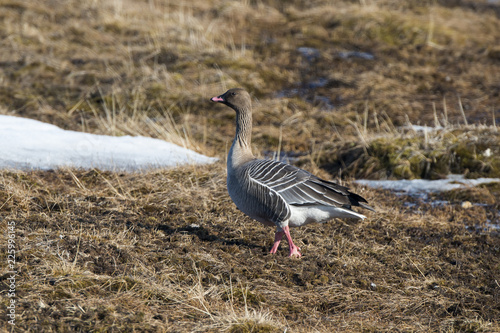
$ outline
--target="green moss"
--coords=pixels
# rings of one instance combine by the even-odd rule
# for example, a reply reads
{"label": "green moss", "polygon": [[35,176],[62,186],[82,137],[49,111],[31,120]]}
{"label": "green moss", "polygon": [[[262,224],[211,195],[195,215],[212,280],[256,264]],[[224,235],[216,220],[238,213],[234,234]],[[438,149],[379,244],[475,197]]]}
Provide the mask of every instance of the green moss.
{"label": "green moss", "polygon": [[385,139],[376,140],[371,143],[368,150],[370,155],[378,159],[379,167],[387,170],[389,175],[399,178],[435,178],[439,175],[445,175],[451,173],[467,173],[473,178],[484,176],[496,176],[499,172],[499,158],[490,154],[485,155],[476,153],[479,151],[484,151],[484,149],[479,148],[476,142],[461,141],[456,143],[451,142],[447,149],[447,142],[440,142],[437,147],[430,146],[426,148],[421,137],[398,139],[389,141]]}
{"label": "green moss", "polygon": [[413,45],[425,42],[426,34],[426,30],[418,25],[414,22],[405,21],[395,15],[388,14],[382,17],[382,20],[374,24],[369,25],[365,32],[368,38],[378,42],[384,42],[389,45],[398,46],[411,44]]}
{"label": "green moss", "polygon": [[466,172],[471,173],[470,177],[474,178],[482,175],[486,175],[499,172],[493,172],[493,165],[498,162],[498,158],[489,158],[479,154],[476,152],[479,150],[477,144],[473,142],[460,142],[450,149],[452,155],[451,158],[457,162],[452,164],[453,172],[460,173]]}
{"label": "green moss", "polygon": [[392,173],[395,177],[405,179],[413,179],[414,177],[409,163],[403,163],[397,165],[393,167]]}
{"label": "green moss", "polygon": [[464,174],[471,178],[500,176],[500,140],[497,132],[465,129],[460,129],[432,134],[434,137],[426,139],[422,134],[412,135],[393,135],[376,138],[369,142],[366,148],[346,143],[341,146],[333,145],[327,149],[319,158],[318,164],[327,169],[333,174],[337,174],[341,168],[342,173],[362,177],[409,179],[421,178],[428,179],[439,179],[451,173]]}

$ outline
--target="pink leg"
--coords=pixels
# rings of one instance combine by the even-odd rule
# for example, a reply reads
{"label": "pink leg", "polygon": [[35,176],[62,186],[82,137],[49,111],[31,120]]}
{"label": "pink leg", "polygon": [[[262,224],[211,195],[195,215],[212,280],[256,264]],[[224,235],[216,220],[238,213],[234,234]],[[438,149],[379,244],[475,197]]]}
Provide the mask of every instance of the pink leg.
{"label": "pink leg", "polygon": [[273,246],[270,251],[271,254],[277,253],[276,252],[279,246],[281,240],[284,234],[284,232],[282,231],[276,231],[275,236],[275,240]]}
{"label": "pink leg", "polygon": [[289,244],[289,248],[290,252],[289,257],[296,256],[300,257],[303,255],[299,252],[300,248],[293,243],[289,230],[289,226],[287,226],[283,228],[283,232],[284,232],[286,237]]}

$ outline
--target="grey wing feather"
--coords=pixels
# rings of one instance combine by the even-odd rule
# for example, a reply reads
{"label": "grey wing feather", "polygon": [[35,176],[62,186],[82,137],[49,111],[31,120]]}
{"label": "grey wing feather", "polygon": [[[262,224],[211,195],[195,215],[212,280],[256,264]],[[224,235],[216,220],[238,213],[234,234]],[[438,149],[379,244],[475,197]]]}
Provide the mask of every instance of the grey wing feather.
{"label": "grey wing feather", "polygon": [[352,205],[359,206],[372,210],[374,209],[364,203],[368,202],[359,195],[350,192],[347,188],[332,182],[321,179],[304,170],[294,166],[271,160],[254,160],[249,168],[248,173],[251,180],[257,183],[269,192],[273,192],[283,199],[284,202],[289,205],[323,205],[350,208]]}
{"label": "grey wing feather", "polygon": [[288,204],[273,186],[280,182],[278,174],[281,174],[284,164],[273,164],[268,162],[273,162],[275,161],[261,160],[253,160],[247,166],[247,172],[250,181],[248,189],[249,193],[256,199],[256,204],[260,207],[260,211],[263,211],[267,218],[276,223],[288,219],[290,215],[290,210]]}

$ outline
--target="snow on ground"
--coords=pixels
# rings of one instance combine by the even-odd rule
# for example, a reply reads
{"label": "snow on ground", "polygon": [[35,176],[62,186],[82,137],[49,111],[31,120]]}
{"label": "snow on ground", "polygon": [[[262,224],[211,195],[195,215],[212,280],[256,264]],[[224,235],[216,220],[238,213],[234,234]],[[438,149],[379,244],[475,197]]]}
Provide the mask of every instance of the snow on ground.
{"label": "snow on ground", "polygon": [[[489,178],[467,179],[462,175],[451,174],[453,175],[448,175],[447,179],[431,180],[418,179],[410,180],[358,180],[354,183],[374,188],[388,189],[398,194],[406,194],[410,196],[419,198],[425,201],[429,200],[429,194],[456,189],[471,187],[483,184],[500,182],[500,178]],[[484,225],[479,224],[472,229],[482,230],[500,230],[500,210],[492,211],[494,218],[486,220]],[[445,206],[450,204],[450,201],[440,200],[433,200],[429,203],[433,206]],[[418,210],[419,204],[415,202],[405,202],[404,206]],[[471,203],[467,201],[462,202],[462,207],[466,207],[472,205],[484,206],[486,204],[476,203]]]}
{"label": "snow on ground", "polygon": [[414,124],[407,126],[404,127],[406,128],[414,130],[416,132],[431,132],[441,130],[444,128],[440,126],[435,127],[416,125],[412,125]]}
{"label": "snow on ground", "polygon": [[448,175],[447,179],[429,180],[422,179],[404,180],[360,180],[354,181],[358,184],[374,188],[388,189],[397,192],[401,192],[409,195],[418,196],[424,196],[428,193],[432,193],[452,190],[456,189],[476,186],[482,184],[497,182],[500,182],[500,178],[489,178],[467,179],[462,175]]}
{"label": "snow on ground", "polygon": [[162,140],[137,136],[138,137],[127,136],[117,137],[93,134],[64,130],[56,126],[31,119],[0,115],[0,168],[19,169],[39,169],[46,170],[64,167],[69,167],[89,169],[94,168],[113,171],[138,171],[149,168],[170,167],[188,164],[205,164],[214,162],[218,159],[205,156],[190,150]]}

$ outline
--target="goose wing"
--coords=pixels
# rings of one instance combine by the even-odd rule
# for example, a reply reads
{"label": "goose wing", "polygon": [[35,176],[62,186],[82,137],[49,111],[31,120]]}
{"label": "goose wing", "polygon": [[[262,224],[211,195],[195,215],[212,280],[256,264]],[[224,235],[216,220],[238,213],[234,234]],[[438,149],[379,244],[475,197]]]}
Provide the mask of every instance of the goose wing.
{"label": "goose wing", "polygon": [[353,205],[363,207],[372,210],[374,209],[364,203],[368,202],[359,195],[352,193],[345,187],[329,181],[323,180],[302,169],[281,162],[270,160],[254,160],[248,168],[248,175],[251,181],[258,184],[272,193],[283,199],[287,204],[300,206],[309,205],[322,205],[349,208]]}

